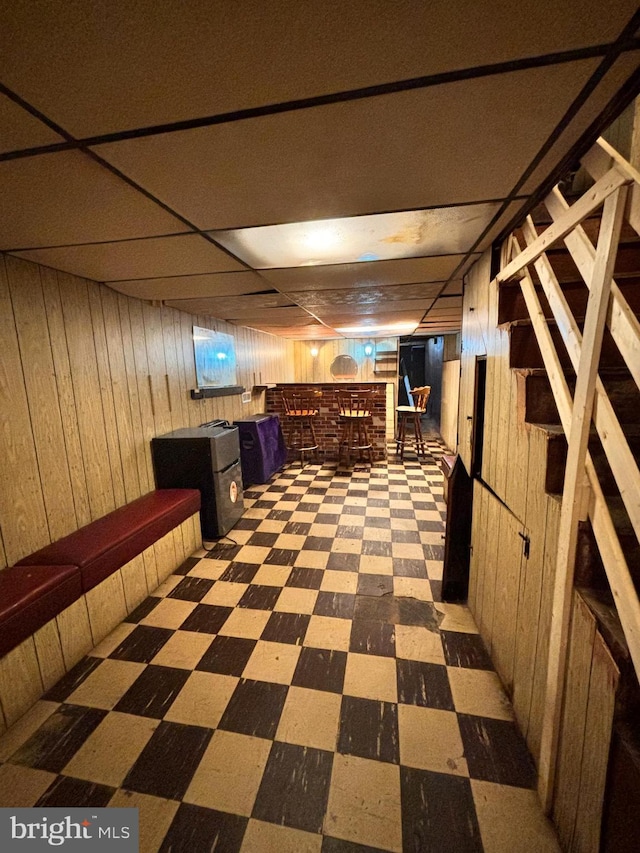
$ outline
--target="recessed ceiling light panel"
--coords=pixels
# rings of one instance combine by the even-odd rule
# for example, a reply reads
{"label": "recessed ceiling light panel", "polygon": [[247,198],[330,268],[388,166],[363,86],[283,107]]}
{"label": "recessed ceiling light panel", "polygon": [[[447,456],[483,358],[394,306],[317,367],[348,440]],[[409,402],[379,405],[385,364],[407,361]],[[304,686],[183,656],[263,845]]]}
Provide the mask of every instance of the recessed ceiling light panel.
{"label": "recessed ceiling light panel", "polygon": [[256,269],[285,268],[466,253],[498,208],[496,204],[475,204],[455,207],[382,214],[211,232],[212,236],[239,258]]}

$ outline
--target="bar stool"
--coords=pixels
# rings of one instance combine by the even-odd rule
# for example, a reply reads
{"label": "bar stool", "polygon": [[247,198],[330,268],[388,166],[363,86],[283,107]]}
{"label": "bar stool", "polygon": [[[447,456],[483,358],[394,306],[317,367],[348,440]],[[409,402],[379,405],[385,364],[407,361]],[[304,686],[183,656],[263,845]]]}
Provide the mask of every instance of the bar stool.
{"label": "bar stool", "polygon": [[431,386],[412,388],[413,406],[396,406],[397,420],[397,429],[395,441],[396,445],[396,452],[402,461],[406,440],[406,428],[408,422],[412,422],[416,452],[418,456],[426,456],[425,445],[421,427],[421,417],[425,414],[430,393]]}
{"label": "bar stool", "polygon": [[357,453],[360,459],[366,451],[369,463],[373,464],[373,446],[369,435],[368,428],[372,423],[373,400],[374,396],[372,391],[338,391],[337,395],[339,414],[339,422],[342,427],[342,431],[339,441],[339,461],[344,453],[346,457],[346,464],[349,465],[352,453]]}
{"label": "bar stool", "polygon": [[[282,391],[282,398],[285,415],[284,427],[285,429],[287,449],[295,453],[299,451],[301,466],[304,466],[304,453],[313,453],[315,460],[319,462],[318,455],[319,445],[317,440],[313,422],[319,413],[318,402],[321,393],[308,390],[300,391]],[[307,431],[305,444],[305,430]]]}

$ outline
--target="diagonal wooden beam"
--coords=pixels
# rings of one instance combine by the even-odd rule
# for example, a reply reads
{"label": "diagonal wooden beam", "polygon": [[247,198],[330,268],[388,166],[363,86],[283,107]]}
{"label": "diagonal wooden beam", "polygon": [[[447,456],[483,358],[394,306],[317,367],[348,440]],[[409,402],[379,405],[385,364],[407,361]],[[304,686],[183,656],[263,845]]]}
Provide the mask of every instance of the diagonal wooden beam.
{"label": "diagonal wooden beam", "polygon": [[[595,388],[596,398],[593,419],[617,485],[636,535],[640,541],[640,474],[637,464],[601,379],[597,375]],[[582,342],[582,335],[573,316],[549,261],[545,254],[534,263],[535,268],[561,334],[574,369],[578,372]],[[535,228],[529,217],[523,228],[525,239],[532,242],[536,236]]]}
{"label": "diagonal wooden beam", "polygon": [[609,196],[625,184],[631,182],[632,178],[616,164],[588,191],[555,222],[514,260],[498,273],[496,280],[500,283],[507,281],[519,273],[524,267],[533,262],[559,240],[562,239],[582,221],[602,205]]}
{"label": "diagonal wooden beam", "polygon": [[560,521],[549,644],[546,697],[541,738],[539,792],[544,807],[549,810],[552,802],[562,703],[564,678],[580,506],[578,491],[587,456],[587,447],[595,394],[595,388],[613,271],[626,200],[626,190],[621,186],[605,200],[585,322],[568,439],[568,449]]}
{"label": "diagonal wooden beam", "polygon": [[[613,338],[638,386],[640,387],[640,323],[627,303],[616,282],[611,282],[611,300],[608,324]],[[595,248],[580,224],[574,230],[565,236],[564,241],[575,264],[588,286],[591,281],[595,259]],[[558,220],[570,206],[556,187],[545,200],[545,205],[554,220]],[[631,191],[640,189],[634,185]]]}
{"label": "diagonal wooden beam", "polygon": [[627,162],[617,150],[601,137],[581,159],[581,163],[587,171],[596,181],[603,177],[614,165],[630,177],[633,182],[628,196],[626,217],[636,232],[640,235],[640,172]]}
{"label": "diagonal wooden beam", "polygon": [[[629,571],[591,458],[587,452],[585,466],[592,493],[592,505],[588,508],[594,533],[636,671],[640,678],[640,600]],[[526,269],[520,284],[536,335],[565,433],[569,434],[572,419],[573,401],[536,289],[529,273]],[[553,291],[550,290],[553,313],[564,303],[567,316],[567,327],[577,330],[561,290],[556,304]],[[581,343],[581,335],[575,339]],[[561,314],[558,322],[564,321]],[[514,239],[517,252],[519,247]]]}

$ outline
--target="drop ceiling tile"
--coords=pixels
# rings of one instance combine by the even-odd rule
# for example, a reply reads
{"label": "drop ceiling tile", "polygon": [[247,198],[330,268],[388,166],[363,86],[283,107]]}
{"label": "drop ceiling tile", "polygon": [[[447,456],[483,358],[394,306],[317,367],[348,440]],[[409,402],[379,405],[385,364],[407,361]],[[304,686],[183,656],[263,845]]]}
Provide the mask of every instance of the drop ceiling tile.
{"label": "drop ceiling tile", "polygon": [[343,337],[333,329],[313,322],[304,325],[288,326],[283,326],[261,325],[256,322],[250,323],[250,328],[256,329],[260,331],[293,340],[319,340],[338,339]]}
{"label": "drop ceiling tile", "polygon": [[192,275],[180,275],[172,277],[153,278],[110,282],[109,286],[118,291],[132,297],[150,300],[167,300],[178,299],[184,301],[209,297],[218,297],[272,290],[272,285],[252,271],[245,272]]}
{"label": "drop ceiling tile", "polygon": [[505,227],[514,217],[518,218],[518,213],[522,210],[526,202],[526,198],[507,204],[505,210],[489,228],[476,247],[477,251],[481,253],[491,246]]}
{"label": "drop ceiling tile", "polygon": [[4,82],[78,136],[172,121],[349,89],[606,42],[615,38],[635,9],[634,0],[608,0],[605,15],[600,0],[576,0],[569,4],[520,0],[515,27],[513,5],[500,0],[474,4],[464,0],[426,3],[416,0],[376,3],[373,15],[370,0],[353,0],[339,5],[339,13],[328,13],[326,2],[307,2],[302,16],[298,0],[281,0],[275,5],[250,2],[211,5],[203,0],[183,4],[159,3],[155,0],[114,0],[106,5],[54,0],[45,4],[11,3],[11,13],[3,16],[0,36]]}
{"label": "drop ceiling tile", "polygon": [[336,290],[296,291],[287,293],[291,300],[304,307],[311,309],[334,305],[352,306],[363,306],[385,302],[396,302],[408,299],[422,299],[437,295],[442,287],[442,283],[427,283],[406,285],[389,285],[372,288],[356,288],[351,290],[343,289]]}
{"label": "drop ceiling tile", "polygon": [[443,307],[436,308],[435,306],[427,313],[426,317],[432,320],[436,319],[440,320],[445,319],[451,319],[461,317],[462,313],[461,307],[441,308]]}
{"label": "drop ceiling tile", "polygon": [[41,146],[64,141],[62,137],[9,98],[0,93],[0,153]]}
{"label": "drop ceiling tile", "polygon": [[400,313],[411,312],[421,314],[425,309],[425,305],[431,301],[423,298],[414,300],[391,301],[387,302],[383,299],[376,303],[354,304],[344,304],[336,303],[332,305],[318,306],[309,309],[316,316],[326,322],[332,321],[335,316],[349,316],[353,317],[375,315],[383,312],[387,313],[394,312]]}
{"label": "drop ceiling tile", "polygon": [[596,59],[519,71],[338,104],[97,146],[100,154],[202,229],[225,229],[475,202],[504,197],[597,65]]}
{"label": "drop ceiling tile", "polygon": [[454,333],[460,331],[461,323],[451,324],[438,322],[424,326],[419,326],[415,333],[422,336],[427,335],[437,335]]}
{"label": "drop ceiling tile", "polygon": [[430,318],[429,314],[419,326],[420,330],[432,330],[437,328],[438,330],[448,329],[457,331],[461,328],[462,320],[461,316],[453,318],[444,318],[440,319],[436,318]]}
{"label": "drop ceiling tile", "polygon": [[442,295],[453,295],[462,294],[463,290],[463,283],[461,279],[457,279],[450,282],[446,285],[442,291]]}
{"label": "drop ceiling tile", "polygon": [[442,308],[450,308],[454,307],[458,308],[462,306],[462,295],[450,295],[448,296],[441,296],[440,298],[436,299],[433,305],[433,309],[436,310]]}
{"label": "drop ceiling tile", "polygon": [[524,185],[522,191],[529,194],[536,190],[545,178],[564,155],[579,139],[581,135],[585,132],[597,114],[607,106],[613,96],[633,72],[637,71],[640,64],[640,51],[634,51],[622,55],[603,78],[585,106],[580,110],[575,118],[561,135],[557,137],[551,149]]}
{"label": "drop ceiling tile", "polygon": [[256,295],[240,295],[212,298],[208,300],[208,311],[217,317],[227,320],[242,319],[246,317],[253,318],[261,316],[263,312],[267,313],[273,308],[291,306],[291,300],[282,294],[276,293],[264,293]]}
{"label": "drop ceiling tile", "polygon": [[170,234],[184,231],[184,224],[86,155],[75,150],[9,161],[0,162],[0,221],[2,225],[0,249],[22,249]]}
{"label": "drop ceiling tile", "polygon": [[448,255],[467,252],[498,210],[499,204],[478,204],[352,217],[308,222],[300,222],[228,231],[216,231],[211,234],[218,242],[255,269],[305,267],[330,264],[344,264],[436,255]]}
{"label": "drop ceiling tile", "polygon": [[332,315],[330,325],[334,328],[341,328],[346,325],[349,326],[373,326],[387,324],[410,322],[414,320],[417,324],[421,319],[424,313],[424,304],[418,308],[410,310],[396,311],[385,310],[384,305],[377,313],[363,316],[362,323],[357,322],[359,316],[346,311],[343,315]]}
{"label": "drop ceiling tile", "polygon": [[440,316],[436,315],[432,316],[429,312],[424,318],[424,322],[431,323],[437,322],[441,324],[457,325],[459,327],[461,323],[462,312],[460,312],[456,315],[453,314]]}
{"label": "drop ceiling tile", "polygon": [[392,284],[406,284],[445,281],[463,259],[465,255],[450,255],[437,257],[413,258],[352,264],[339,264],[325,266],[267,270],[261,271],[262,277],[271,282],[279,289],[286,292],[293,292],[341,289],[361,287],[366,288]]}
{"label": "drop ceiling tile", "polygon": [[22,258],[94,280],[107,282],[142,277],[161,277],[222,271],[244,270],[245,266],[199,235],[191,234],[177,236],[44,249],[31,250],[14,253]]}
{"label": "drop ceiling tile", "polygon": [[[259,310],[253,307],[249,312],[238,309],[237,314],[243,314],[241,318],[233,318],[237,325],[256,327],[256,323],[263,325],[277,326],[302,324],[309,322],[318,322],[312,316],[302,309],[297,307],[288,308],[266,308]],[[176,299],[165,300],[165,304],[193,314],[199,314],[206,315],[220,319],[227,319],[218,313],[218,303],[216,299],[199,298],[186,300]]]}
{"label": "drop ceiling tile", "polygon": [[313,317],[310,313],[299,307],[290,305],[281,307],[262,307],[254,306],[248,309],[239,308],[234,311],[235,317],[229,317],[230,320],[237,320],[248,325],[253,321],[274,325],[281,325],[288,322],[295,323],[308,321],[317,322],[317,318]]}

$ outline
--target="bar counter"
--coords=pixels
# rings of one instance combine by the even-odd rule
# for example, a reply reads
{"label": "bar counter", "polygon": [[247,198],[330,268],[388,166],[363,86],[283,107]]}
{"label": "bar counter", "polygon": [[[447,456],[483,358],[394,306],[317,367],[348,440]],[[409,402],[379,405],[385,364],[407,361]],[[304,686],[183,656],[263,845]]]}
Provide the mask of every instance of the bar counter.
{"label": "bar counter", "polygon": [[387,382],[346,382],[308,383],[281,383],[266,389],[266,412],[279,415],[285,435],[287,434],[287,420],[282,399],[282,393],[288,391],[307,391],[320,392],[317,402],[318,416],[313,420],[322,460],[333,461],[338,460],[338,445],[341,429],[338,418],[339,414],[336,391],[355,391],[365,389],[374,391],[372,423],[368,428],[375,460],[386,460],[387,402]]}

